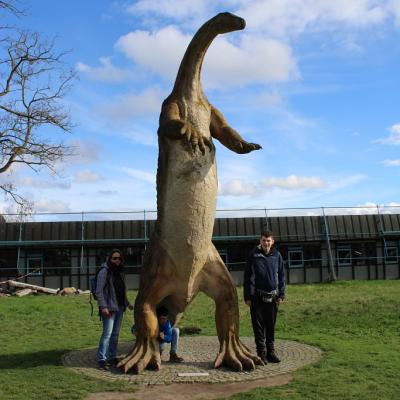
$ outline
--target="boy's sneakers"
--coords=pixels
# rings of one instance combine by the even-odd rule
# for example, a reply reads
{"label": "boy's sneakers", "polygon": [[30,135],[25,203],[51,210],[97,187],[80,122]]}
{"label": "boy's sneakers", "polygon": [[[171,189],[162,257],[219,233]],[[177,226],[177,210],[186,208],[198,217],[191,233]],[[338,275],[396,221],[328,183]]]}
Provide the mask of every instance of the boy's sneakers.
{"label": "boy's sneakers", "polygon": [[170,356],[169,361],[173,363],[180,363],[184,361],[182,357],[180,357],[175,353],[170,353]]}
{"label": "boy's sneakers", "polygon": [[261,359],[265,366],[266,365],[268,364],[267,353],[264,351],[260,351],[262,352],[258,352],[258,355],[260,359]]}
{"label": "boy's sneakers", "polygon": [[281,361],[278,357],[275,352],[275,350],[269,350],[267,353],[267,358],[268,362],[273,363],[280,363]]}

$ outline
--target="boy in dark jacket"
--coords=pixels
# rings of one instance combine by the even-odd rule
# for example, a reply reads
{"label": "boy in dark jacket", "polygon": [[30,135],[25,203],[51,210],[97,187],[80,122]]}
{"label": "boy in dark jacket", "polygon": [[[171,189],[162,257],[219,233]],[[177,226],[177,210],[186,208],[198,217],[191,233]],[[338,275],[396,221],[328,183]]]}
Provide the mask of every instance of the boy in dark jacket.
{"label": "boy in dark jacket", "polygon": [[253,249],[250,253],[246,267],[244,277],[244,299],[246,304],[250,307],[252,323],[257,351],[257,353],[264,363],[270,362],[279,364],[280,360],[275,353],[274,343],[275,337],[275,326],[278,307],[285,297],[285,274],[282,256],[274,246],[274,237],[272,231],[265,231],[261,233],[260,244]]}

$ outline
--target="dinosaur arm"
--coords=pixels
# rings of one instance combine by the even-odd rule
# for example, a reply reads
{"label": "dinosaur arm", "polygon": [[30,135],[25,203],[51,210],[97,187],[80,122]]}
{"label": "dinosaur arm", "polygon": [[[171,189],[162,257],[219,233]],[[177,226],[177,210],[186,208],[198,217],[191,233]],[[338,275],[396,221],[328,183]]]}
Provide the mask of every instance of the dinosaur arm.
{"label": "dinosaur arm", "polygon": [[182,138],[186,131],[185,126],[185,121],[181,118],[179,108],[177,102],[170,102],[163,105],[160,117],[160,123],[158,131],[158,134],[166,137],[170,139],[175,140]]}
{"label": "dinosaur arm", "polygon": [[190,122],[182,119],[179,107],[176,101],[163,104],[160,119],[160,125],[158,130],[158,134],[174,140],[184,139],[194,151],[198,147],[204,155],[207,146],[211,152],[213,147],[212,142],[207,138],[202,136],[199,132],[195,130]]}
{"label": "dinosaur arm", "polygon": [[237,153],[242,154],[248,153],[254,150],[261,149],[261,146],[257,144],[247,142],[241,137],[239,133],[229,126],[227,122],[221,112],[214,107],[212,107],[211,114],[211,119],[210,128],[211,136],[216,139],[222,144],[229,149]]}

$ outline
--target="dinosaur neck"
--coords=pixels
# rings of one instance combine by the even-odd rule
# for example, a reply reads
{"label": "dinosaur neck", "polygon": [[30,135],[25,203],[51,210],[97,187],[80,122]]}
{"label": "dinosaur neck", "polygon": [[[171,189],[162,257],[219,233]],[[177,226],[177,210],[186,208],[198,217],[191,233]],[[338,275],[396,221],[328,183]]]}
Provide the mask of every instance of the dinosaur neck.
{"label": "dinosaur neck", "polygon": [[188,47],[183,58],[179,68],[173,91],[176,94],[181,97],[190,98],[195,98],[203,95],[202,85],[200,79],[202,64],[207,50],[213,40],[218,34],[218,32],[209,29],[206,23],[199,30],[193,38]]}
{"label": "dinosaur neck", "polygon": [[245,24],[244,20],[229,13],[221,13],[208,21],[200,28],[192,39],[185,53],[180,66],[175,83],[173,91],[175,95],[188,98],[197,98],[204,96],[200,80],[201,69],[204,57],[208,48],[216,36],[220,34],[242,29],[244,28]]}

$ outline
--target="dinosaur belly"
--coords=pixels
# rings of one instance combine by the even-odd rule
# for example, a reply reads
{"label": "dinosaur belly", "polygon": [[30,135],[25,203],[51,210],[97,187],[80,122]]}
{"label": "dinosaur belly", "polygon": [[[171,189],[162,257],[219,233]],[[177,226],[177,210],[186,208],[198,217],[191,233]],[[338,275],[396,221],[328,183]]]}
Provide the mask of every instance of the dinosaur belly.
{"label": "dinosaur belly", "polygon": [[183,276],[196,275],[199,269],[203,266],[207,256],[211,240],[214,223],[217,192],[217,177],[215,161],[215,151],[206,150],[204,156],[197,148],[195,152],[189,150],[180,142],[174,142],[169,148],[163,200],[161,205],[163,218],[159,221],[163,244],[180,272]]}

